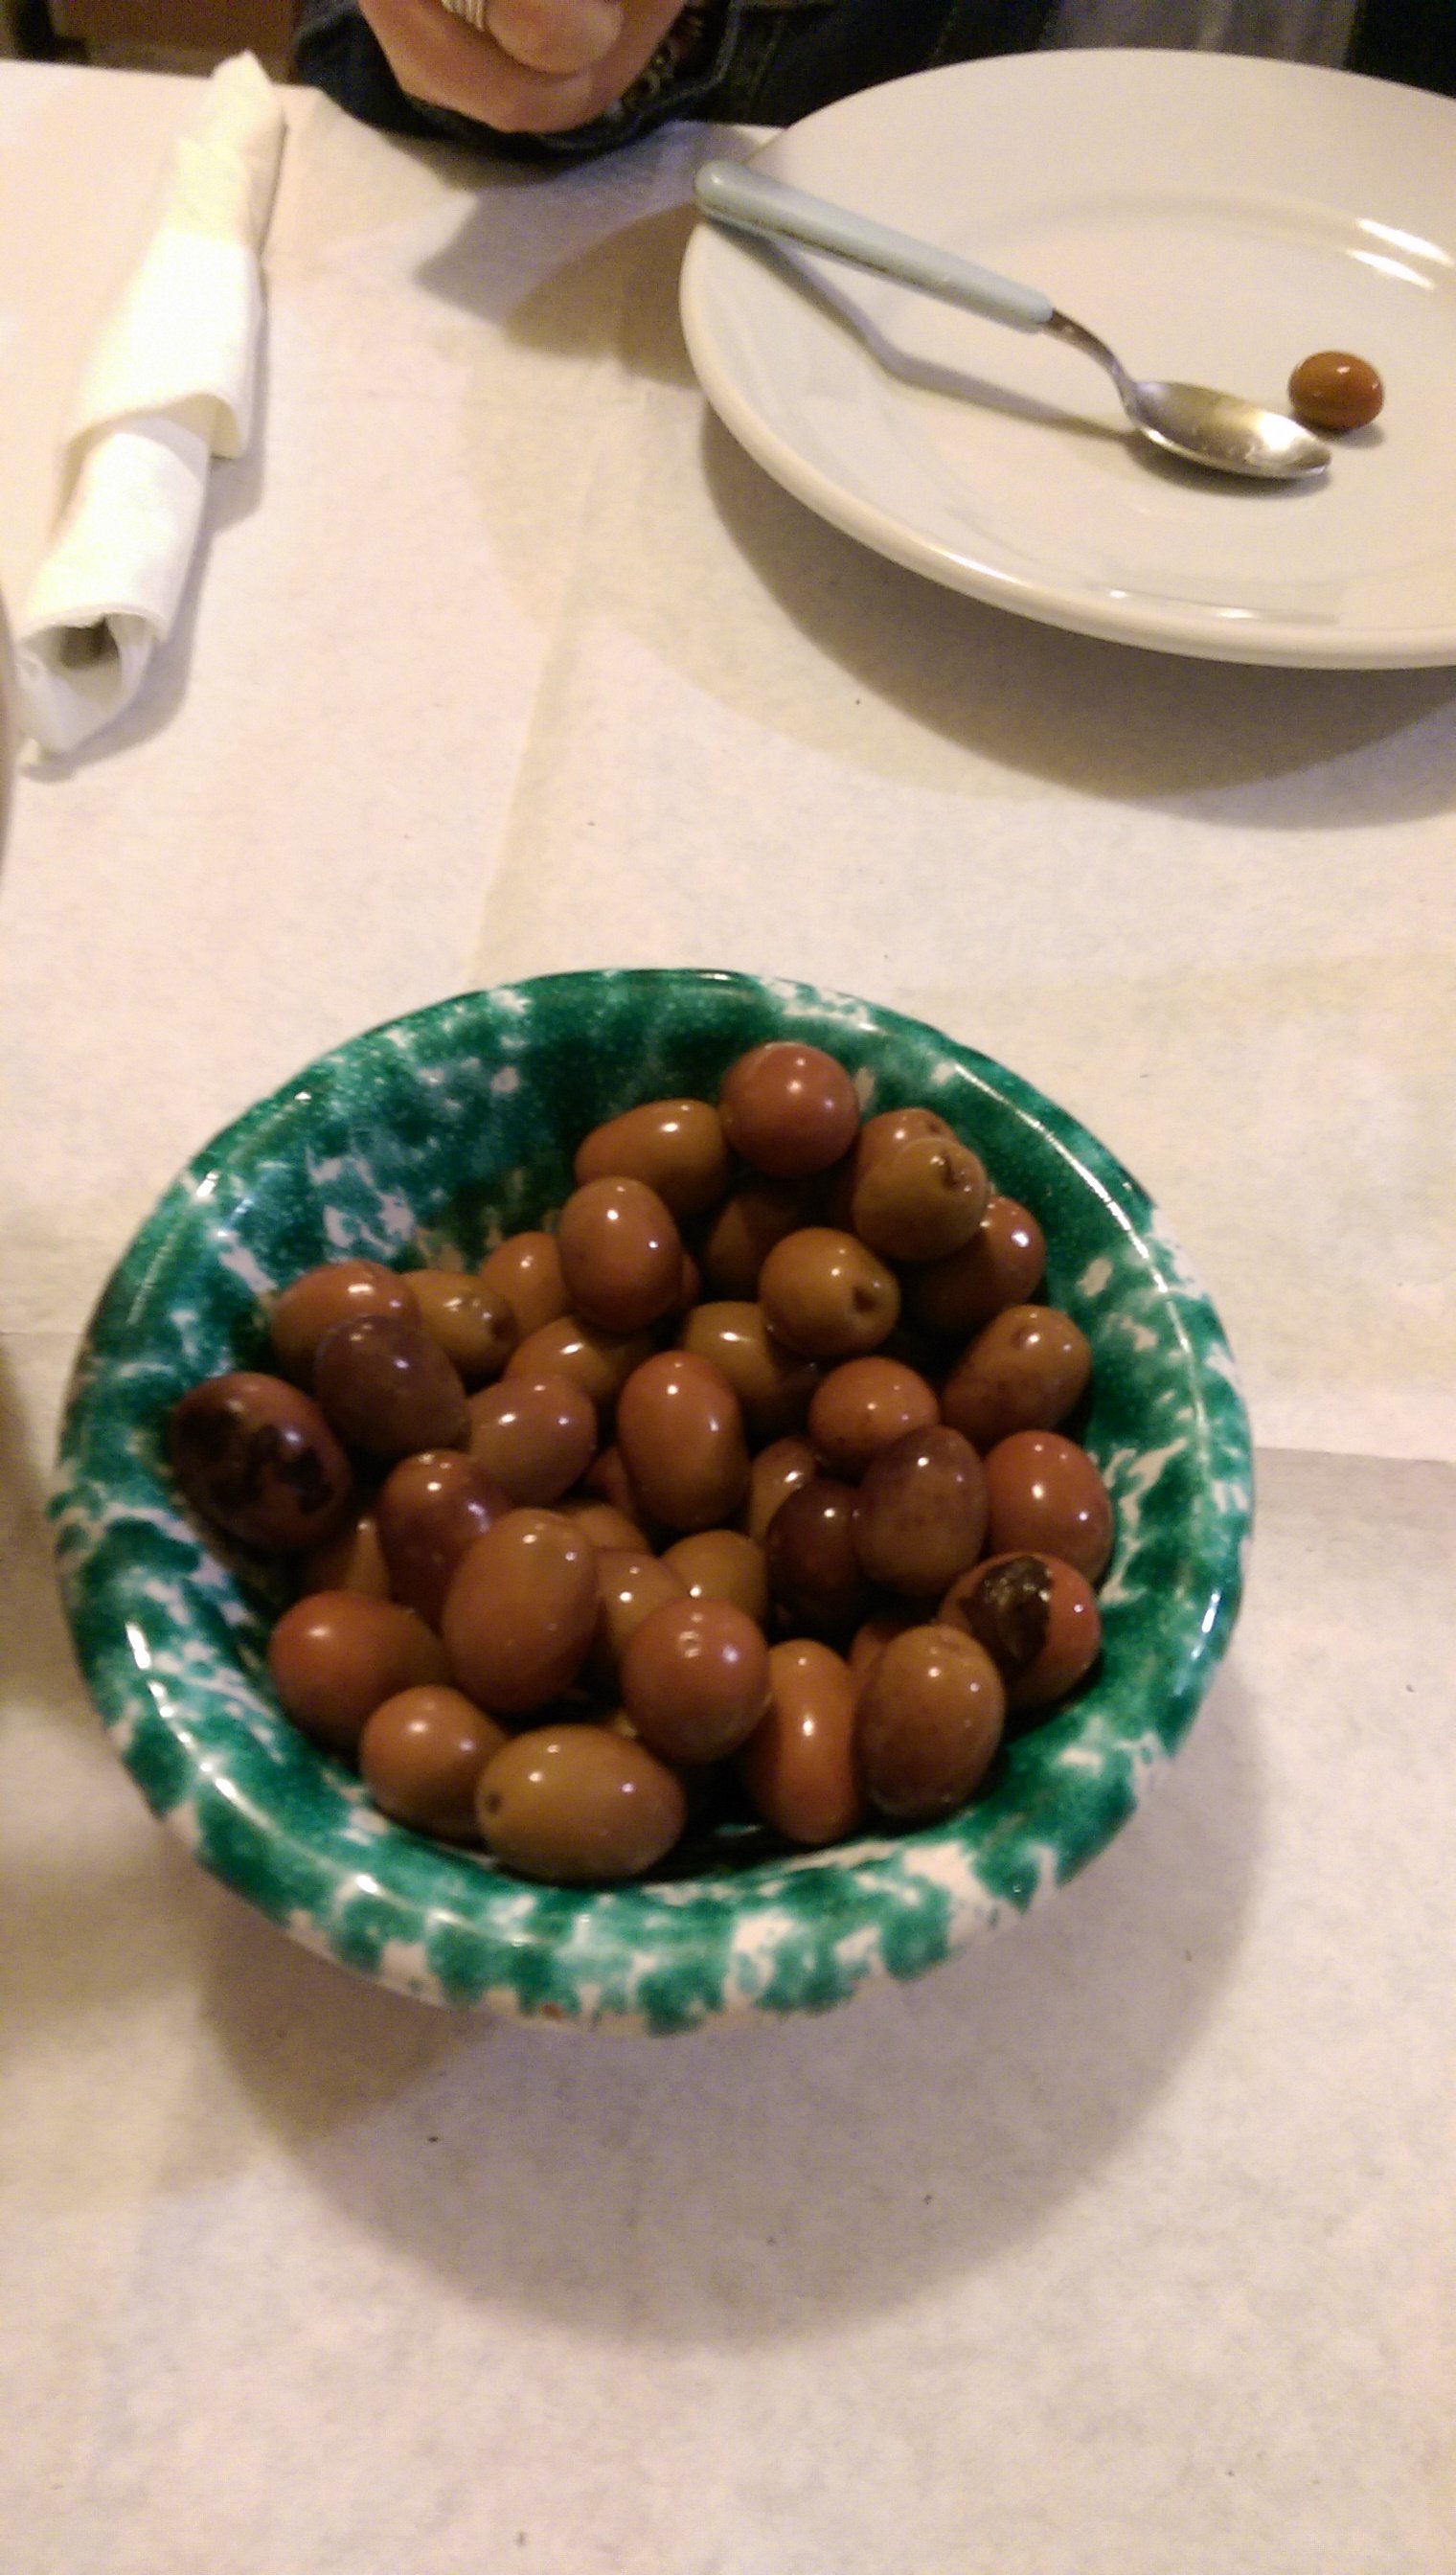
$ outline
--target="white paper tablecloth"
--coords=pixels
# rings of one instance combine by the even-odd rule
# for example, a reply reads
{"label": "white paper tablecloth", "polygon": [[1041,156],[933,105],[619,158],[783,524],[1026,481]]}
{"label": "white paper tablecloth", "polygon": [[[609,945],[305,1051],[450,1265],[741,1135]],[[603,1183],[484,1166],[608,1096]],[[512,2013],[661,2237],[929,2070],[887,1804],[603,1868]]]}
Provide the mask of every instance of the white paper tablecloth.
{"label": "white paper tablecloth", "polygon": [[[213,476],[206,579],[107,753],[25,777],[0,889],[5,1720],[0,2484],[5,2575],[453,2575],[465,2567],[608,2575],[1450,2575],[1456,2564],[1451,1865],[1456,1485],[1456,673],[1337,678],[1234,671],[1120,652],[1001,618],[865,556],[779,495],[703,414],[675,318],[696,134],[671,134],[610,165],[545,176],[391,144],[300,95],[272,239],[264,410],[255,454]],[[109,1265],[172,1172],[214,1127],[338,1038],[474,980],[617,961],[722,963],[832,981],[927,1017],[1018,1067],[1102,1133],[1159,1198],[1224,1309],[1255,1406],[1262,1511],[1246,1618],[1188,1751],[1148,1810],[1046,1913],[930,1977],[829,2018],[676,2041],[583,2043],[434,2016],[312,1961],[202,1877],[154,1828],[88,1712],[55,1608],[38,1506],[68,1354]],[[0,65],[0,586],[15,600],[40,549],[56,438],[90,332],[138,248],[187,85]]]}

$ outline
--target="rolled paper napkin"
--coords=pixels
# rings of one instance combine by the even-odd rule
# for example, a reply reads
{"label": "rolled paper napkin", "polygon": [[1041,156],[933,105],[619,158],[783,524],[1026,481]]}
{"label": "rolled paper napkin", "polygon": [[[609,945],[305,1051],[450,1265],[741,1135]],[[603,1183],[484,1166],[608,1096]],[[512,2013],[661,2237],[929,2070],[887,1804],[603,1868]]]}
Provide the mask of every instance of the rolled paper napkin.
{"label": "rolled paper napkin", "polygon": [[211,458],[237,458],[249,445],[263,305],[259,253],[273,198],[285,128],[280,97],[252,54],[224,63],[209,80],[201,128],[178,145],[160,221],[88,364],[63,454],[59,523],[19,619],[16,648],[23,726],[46,752],[69,752],[115,719],[140,690],[155,648],[170,633],[200,529]]}

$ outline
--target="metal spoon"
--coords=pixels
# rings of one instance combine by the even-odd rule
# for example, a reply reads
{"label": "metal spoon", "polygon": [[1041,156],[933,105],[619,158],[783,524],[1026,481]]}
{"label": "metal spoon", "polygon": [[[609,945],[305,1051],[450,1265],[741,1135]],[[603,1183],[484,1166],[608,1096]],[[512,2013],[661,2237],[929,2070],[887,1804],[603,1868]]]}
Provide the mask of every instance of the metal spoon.
{"label": "metal spoon", "polygon": [[1331,452],[1290,417],[1225,393],[1192,384],[1132,379],[1102,340],[1054,307],[1045,294],[736,163],[717,159],[703,166],[695,184],[700,210],[731,229],[787,239],[1024,331],[1050,333],[1105,367],[1134,430],[1161,449],[1202,468],[1265,481],[1301,481],[1323,475]]}

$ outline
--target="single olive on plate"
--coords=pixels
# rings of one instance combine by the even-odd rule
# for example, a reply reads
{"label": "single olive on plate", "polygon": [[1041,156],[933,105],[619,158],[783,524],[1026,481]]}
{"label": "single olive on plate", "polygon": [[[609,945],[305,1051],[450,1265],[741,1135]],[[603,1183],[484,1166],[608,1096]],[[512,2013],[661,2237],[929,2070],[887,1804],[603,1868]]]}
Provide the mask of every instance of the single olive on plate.
{"label": "single olive on plate", "polygon": [[1347,351],[1325,350],[1308,355],[1291,372],[1288,389],[1291,407],[1299,419],[1321,432],[1339,434],[1367,426],[1377,418],[1384,405],[1384,389],[1380,376],[1369,362]]}

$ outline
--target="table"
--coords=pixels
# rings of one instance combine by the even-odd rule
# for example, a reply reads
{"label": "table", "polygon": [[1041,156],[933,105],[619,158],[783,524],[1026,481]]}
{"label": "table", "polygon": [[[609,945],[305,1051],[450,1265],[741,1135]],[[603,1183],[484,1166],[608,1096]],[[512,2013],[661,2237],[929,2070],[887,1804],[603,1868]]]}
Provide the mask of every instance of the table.
{"label": "table", "polygon": [[[391,143],[298,94],[273,234],[267,400],[255,453],[217,475],[205,564],[146,699],[90,756],[25,775],[0,888],[3,1175],[5,2076],[0,2453],[5,2575],[1448,2575],[1456,2565],[1453,2302],[1451,1605],[1456,1533],[1452,1111],[1456,1103],[1456,673],[1327,678],[1183,664],[1041,631],[922,585],[799,512],[704,417],[675,317],[694,163],[734,138],[672,131],[616,163],[549,175]],[[835,982],[928,1018],[1015,1066],[1090,1123],[1149,1184],[1219,1300],[1247,1375],[1260,1451],[1260,1521],[1245,1619],[1187,1753],[1103,1860],[1024,1926],[827,2019],[652,2041],[579,2041],[429,2012],[315,1961],[202,1876],[152,1823],[104,1743],[69,1660],[40,1508],[69,1353],[108,1267],[171,1173],[218,1124],[347,1033],[473,982],[609,961],[715,963]],[[54,439],[88,334],[138,245],[189,84],[10,64],[0,67],[0,582],[14,604],[43,537]]]}

